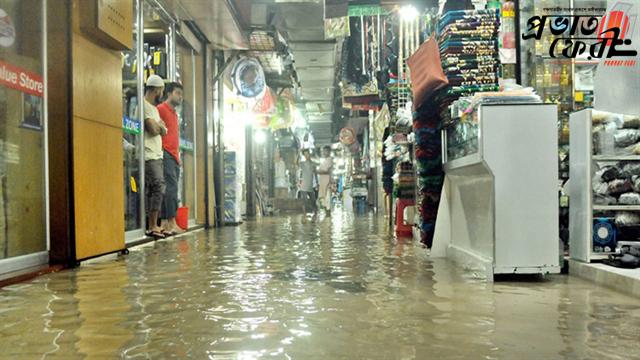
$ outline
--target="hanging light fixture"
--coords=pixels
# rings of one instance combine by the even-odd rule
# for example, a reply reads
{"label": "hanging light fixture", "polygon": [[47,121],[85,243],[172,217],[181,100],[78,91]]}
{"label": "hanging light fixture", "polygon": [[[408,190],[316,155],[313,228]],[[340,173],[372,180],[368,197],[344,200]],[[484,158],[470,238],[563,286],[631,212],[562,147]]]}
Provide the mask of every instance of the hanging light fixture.
{"label": "hanging light fixture", "polygon": [[419,13],[417,9],[412,5],[406,5],[401,8],[400,9],[400,14],[403,20],[408,21],[412,21],[416,19],[419,15]]}
{"label": "hanging light fixture", "polygon": [[264,130],[259,130],[255,132],[254,139],[256,144],[264,144],[266,141],[267,136]]}

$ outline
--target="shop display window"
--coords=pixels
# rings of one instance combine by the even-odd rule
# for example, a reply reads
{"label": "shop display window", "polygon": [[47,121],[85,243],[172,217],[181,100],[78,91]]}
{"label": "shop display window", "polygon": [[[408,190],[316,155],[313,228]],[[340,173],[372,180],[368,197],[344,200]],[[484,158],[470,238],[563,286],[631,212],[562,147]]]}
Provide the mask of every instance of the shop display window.
{"label": "shop display window", "polygon": [[43,2],[39,0],[0,0],[0,259],[8,258],[47,251],[46,230],[45,152],[46,146],[44,133],[45,125],[45,97],[43,39]]}
{"label": "shop display window", "polygon": [[478,152],[478,131],[479,127],[477,122],[471,120],[469,121],[457,121],[454,125],[447,128],[446,133],[446,157],[447,161],[451,161],[462,158],[469,155],[472,155]]}
{"label": "shop display window", "polygon": [[179,39],[176,45],[176,81],[182,84],[184,97],[182,105],[177,111],[179,119],[180,141],[180,154],[182,162],[182,172],[180,180],[180,197],[182,205],[189,208],[189,214],[191,218],[196,218],[195,206],[196,202],[195,195],[196,178],[195,169],[195,104],[196,94],[194,72],[196,54],[192,48],[185,42]]}
{"label": "shop display window", "polygon": [[[141,122],[138,76],[139,61],[136,47],[139,32],[137,16],[134,16],[133,41],[134,46],[132,50],[122,52],[123,106],[123,158],[124,180],[123,178],[125,205],[125,230],[130,231],[142,228],[142,205],[144,198],[144,192],[142,188],[141,177],[143,171],[142,120]],[[134,14],[138,14],[138,1],[133,1]]]}

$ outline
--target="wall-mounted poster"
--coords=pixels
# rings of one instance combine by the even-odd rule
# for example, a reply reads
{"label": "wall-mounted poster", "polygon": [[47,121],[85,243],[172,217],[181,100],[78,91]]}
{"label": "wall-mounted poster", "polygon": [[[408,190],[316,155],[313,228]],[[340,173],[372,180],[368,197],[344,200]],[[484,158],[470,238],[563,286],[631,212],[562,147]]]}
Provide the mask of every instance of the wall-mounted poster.
{"label": "wall-mounted poster", "polygon": [[25,93],[22,94],[23,100],[23,116],[22,127],[37,130],[42,130],[43,118],[43,98]]}
{"label": "wall-mounted poster", "polygon": [[15,41],[16,36],[15,31],[15,27],[11,18],[6,12],[6,11],[0,8],[0,46],[7,48],[13,45]]}

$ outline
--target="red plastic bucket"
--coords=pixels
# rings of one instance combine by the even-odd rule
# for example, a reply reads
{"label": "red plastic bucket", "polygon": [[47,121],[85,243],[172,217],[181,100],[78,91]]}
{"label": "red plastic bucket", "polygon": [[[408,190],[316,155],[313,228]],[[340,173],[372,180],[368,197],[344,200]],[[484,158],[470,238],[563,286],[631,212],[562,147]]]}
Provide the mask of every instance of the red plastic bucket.
{"label": "red plastic bucket", "polygon": [[184,230],[188,230],[189,209],[188,207],[180,207],[177,209],[176,218],[176,222],[178,226]]}

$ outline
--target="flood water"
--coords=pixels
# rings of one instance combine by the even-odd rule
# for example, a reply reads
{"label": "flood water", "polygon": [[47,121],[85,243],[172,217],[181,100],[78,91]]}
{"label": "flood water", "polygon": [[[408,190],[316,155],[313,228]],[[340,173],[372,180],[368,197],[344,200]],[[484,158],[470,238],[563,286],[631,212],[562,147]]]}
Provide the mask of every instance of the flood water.
{"label": "flood water", "polygon": [[399,241],[390,236],[384,219],[375,216],[357,217],[337,212],[334,217],[312,223],[298,216],[281,216],[212,231],[202,231],[136,248],[128,256],[107,258],[83,264],[80,268],[40,277],[33,281],[0,289],[0,358],[34,359],[49,358],[77,359],[88,358],[345,359],[640,359],[640,301],[573,277],[553,275],[544,279],[513,279],[492,284],[442,259],[429,259],[424,249],[410,241]]}

